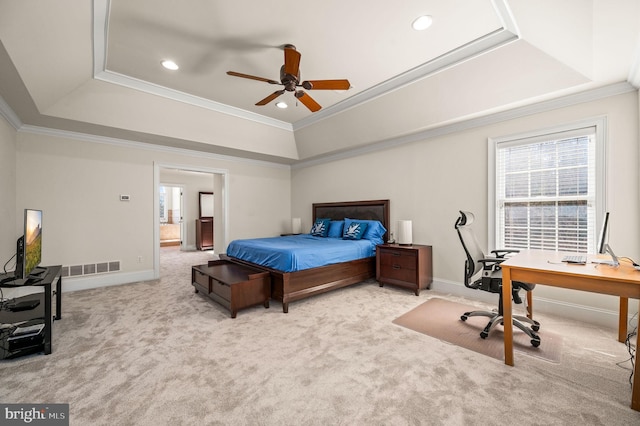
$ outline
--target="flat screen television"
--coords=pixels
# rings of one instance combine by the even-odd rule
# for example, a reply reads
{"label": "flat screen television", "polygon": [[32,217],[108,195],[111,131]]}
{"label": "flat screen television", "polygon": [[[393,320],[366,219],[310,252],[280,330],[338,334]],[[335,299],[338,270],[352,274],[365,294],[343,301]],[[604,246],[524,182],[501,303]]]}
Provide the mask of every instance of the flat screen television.
{"label": "flat screen television", "polygon": [[17,241],[16,246],[16,265],[13,277],[5,281],[11,284],[18,285],[36,281],[41,279],[38,275],[45,271],[41,268],[37,268],[40,264],[42,257],[42,210],[24,209],[23,234]]}

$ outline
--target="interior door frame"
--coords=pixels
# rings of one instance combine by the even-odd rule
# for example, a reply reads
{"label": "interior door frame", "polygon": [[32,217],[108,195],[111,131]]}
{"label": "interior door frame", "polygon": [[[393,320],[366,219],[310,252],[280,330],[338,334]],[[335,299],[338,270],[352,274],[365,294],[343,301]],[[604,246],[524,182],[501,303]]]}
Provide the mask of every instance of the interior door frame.
{"label": "interior door frame", "polygon": [[[220,175],[222,179],[222,206],[217,207],[216,211],[221,211],[222,226],[215,229],[221,228],[220,235],[223,243],[222,246],[226,250],[229,222],[228,208],[229,202],[229,173],[227,169],[210,168],[202,166],[186,165],[182,164],[158,162],[154,162],[154,172],[153,181],[154,185],[153,208],[154,213],[153,220],[153,247],[154,280],[160,278],[160,233],[159,202],[160,170],[164,168],[198,172]],[[186,239],[185,234],[180,237]],[[214,247],[216,245],[214,240]]]}

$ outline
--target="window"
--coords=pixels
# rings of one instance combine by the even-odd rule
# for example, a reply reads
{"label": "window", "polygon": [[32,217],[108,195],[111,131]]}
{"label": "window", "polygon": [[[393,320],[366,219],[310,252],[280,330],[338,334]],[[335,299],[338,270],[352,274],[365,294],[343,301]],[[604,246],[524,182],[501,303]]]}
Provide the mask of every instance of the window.
{"label": "window", "polygon": [[551,131],[490,141],[490,166],[495,174],[490,181],[490,191],[492,195],[493,225],[494,247],[520,249],[536,249],[588,253],[596,252],[597,224],[604,213],[604,119],[589,124],[585,123]]}

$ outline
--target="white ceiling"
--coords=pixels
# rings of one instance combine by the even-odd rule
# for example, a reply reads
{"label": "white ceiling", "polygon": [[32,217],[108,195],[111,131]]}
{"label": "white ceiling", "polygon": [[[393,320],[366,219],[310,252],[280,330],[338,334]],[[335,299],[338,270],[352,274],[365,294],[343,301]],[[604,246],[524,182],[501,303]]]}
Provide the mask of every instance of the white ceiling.
{"label": "white ceiling", "polygon": [[[319,1],[192,0],[185,2],[150,0],[95,0],[91,3],[63,0],[53,2],[0,0],[0,92],[4,114],[19,126],[34,126],[289,163],[328,155],[542,101],[628,82],[630,91],[640,82],[640,1],[636,0],[539,0],[405,0],[391,4],[387,0]],[[293,43],[301,54],[301,80],[348,78],[353,88],[347,91],[308,91],[324,108],[313,114],[289,92],[280,97],[290,105],[287,109],[253,105],[281,86],[226,75],[228,70],[278,80],[283,58],[283,44]],[[432,27],[420,32],[411,29],[412,20],[425,13],[433,17]],[[163,59],[172,59],[180,65],[179,71],[167,71],[159,65]]]}

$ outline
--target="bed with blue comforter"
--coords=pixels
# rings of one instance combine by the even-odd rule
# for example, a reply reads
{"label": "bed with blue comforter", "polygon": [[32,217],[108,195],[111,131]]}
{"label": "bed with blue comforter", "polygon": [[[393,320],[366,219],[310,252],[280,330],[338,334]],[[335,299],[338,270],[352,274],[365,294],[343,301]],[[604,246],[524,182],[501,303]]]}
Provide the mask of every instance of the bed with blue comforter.
{"label": "bed with blue comforter", "polygon": [[389,200],[336,203],[313,203],[313,224],[308,234],[292,235],[277,237],[233,240],[229,245],[226,254],[221,257],[233,262],[249,265],[270,272],[272,283],[272,298],[282,302],[284,313],[288,312],[288,303],[337,288],[357,283],[375,276],[375,264],[376,246],[386,241],[389,218]]}

